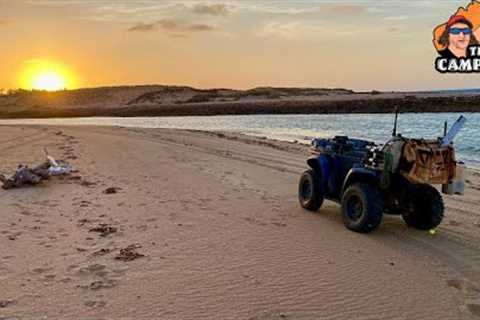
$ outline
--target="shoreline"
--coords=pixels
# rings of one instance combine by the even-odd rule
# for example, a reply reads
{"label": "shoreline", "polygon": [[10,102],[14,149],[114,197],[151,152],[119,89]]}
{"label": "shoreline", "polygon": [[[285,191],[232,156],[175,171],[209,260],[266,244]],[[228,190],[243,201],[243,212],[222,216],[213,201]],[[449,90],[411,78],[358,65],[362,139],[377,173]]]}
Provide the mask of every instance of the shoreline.
{"label": "shoreline", "polygon": [[[239,135],[252,138],[260,138],[258,139],[274,142],[284,142],[302,145],[309,146],[311,139],[316,138],[309,136],[310,140],[308,140],[306,135],[304,139],[294,138],[283,138],[278,136],[270,135],[259,132],[256,134],[250,134],[241,130],[227,131],[222,129],[218,130],[210,130],[186,128],[174,128],[170,127],[166,128],[156,127],[144,127],[131,125],[127,126],[120,124],[81,124],[77,123],[71,124],[59,124],[51,123],[47,124],[43,123],[22,123],[23,120],[35,122],[50,119],[0,119],[0,126],[47,126],[51,127],[56,126],[74,127],[77,126],[107,127],[116,128],[114,127],[129,129],[127,128],[142,129],[160,129],[173,130],[186,131],[207,133],[216,134],[230,134]],[[469,160],[465,159],[458,159],[466,163],[468,169],[476,172],[480,172],[480,160],[472,159]],[[82,119],[80,118],[53,118],[50,120],[58,121],[72,119]],[[84,119],[105,118],[116,118],[114,117],[87,117]],[[141,119],[145,117],[137,117]],[[7,123],[11,121],[14,123]]]}
{"label": "shoreline", "polygon": [[362,100],[302,102],[294,101],[271,102],[261,101],[245,103],[203,103],[154,106],[141,106],[103,109],[85,107],[73,109],[38,108],[21,111],[0,112],[0,119],[24,119],[96,117],[168,117],[191,116],[217,116],[240,115],[278,115],[311,114],[383,114],[394,113],[397,106],[404,113],[480,113],[480,96],[467,99],[449,98],[428,98],[416,102],[400,99],[388,99]]}

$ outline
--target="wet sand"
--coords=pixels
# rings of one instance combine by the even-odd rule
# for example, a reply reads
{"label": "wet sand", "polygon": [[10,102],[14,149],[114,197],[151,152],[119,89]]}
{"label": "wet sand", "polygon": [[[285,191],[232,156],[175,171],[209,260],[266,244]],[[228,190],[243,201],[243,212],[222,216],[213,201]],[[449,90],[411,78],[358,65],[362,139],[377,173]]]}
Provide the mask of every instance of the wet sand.
{"label": "wet sand", "polygon": [[435,235],[405,227],[400,217],[386,216],[378,231],[367,235],[356,234],[344,228],[337,205],[328,201],[316,215],[302,210],[297,202],[296,191],[299,174],[305,169],[306,148],[298,145],[236,135],[174,130],[79,127],[0,126],[1,173],[10,174],[19,163],[32,165],[43,161],[43,146],[55,157],[69,160],[78,171],[69,177],[51,179],[35,187],[0,191],[0,284],[0,318],[37,319],[89,318],[94,319],[477,319],[480,315],[480,175],[473,172],[469,173],[467,194],[463,197],[445,196],[447,216]]}

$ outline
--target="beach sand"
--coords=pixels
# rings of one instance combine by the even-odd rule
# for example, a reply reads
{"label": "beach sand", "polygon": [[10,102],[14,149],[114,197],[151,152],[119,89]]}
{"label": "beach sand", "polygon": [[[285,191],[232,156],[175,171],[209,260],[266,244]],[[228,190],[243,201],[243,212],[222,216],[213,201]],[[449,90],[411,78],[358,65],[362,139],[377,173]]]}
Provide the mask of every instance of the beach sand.
{"label": "beach sand", "polygon": [[68,177],[51,179],[35,187],[0,191],[0,318],[32,319],[358,319],[477,319],[480,315],[480,175],[470,171],[465,197],[445,196],[446,218],[435,235],[406,227],[400,217],[385,216],[379,230],[367,235],[353,233],[343,226],[338,205],[327,201],[322,209],[316,214],[302,210],[297,201],[297,184],[299,175],[306,167],[307,148],[299,145],[237,135],[175,130],[83,127],[0,126],[1,174],[11,174],[18,164],[39,164],[44,158],[42,148],[47,147],[51,155],[70,161],[78,172]]}

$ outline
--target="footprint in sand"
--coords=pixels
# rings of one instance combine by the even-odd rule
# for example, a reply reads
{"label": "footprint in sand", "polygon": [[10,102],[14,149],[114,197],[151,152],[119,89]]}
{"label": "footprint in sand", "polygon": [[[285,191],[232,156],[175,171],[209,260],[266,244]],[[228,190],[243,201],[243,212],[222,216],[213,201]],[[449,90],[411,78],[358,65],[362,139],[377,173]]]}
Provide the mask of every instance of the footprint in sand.
{"label": "footprint in sand", "polygon": [[78,287],[86,289],[95,290],[105,289],[109,289],[114,287],[119,283],[115,280],[111,279],[107,279],[103,280],[100,280],[94,281],[87,285],[79,286]]}
{"label": "footprint in sand", "polygon": [[104,301],[95,301],[89,300],[84,302],[84,305],[91,308],[100,308],[104,307],[107,303]]}
{"label": "footprint in sand", "polygon": [[50,275],[45,275],[44,278],[45,281],[52,281],[56,278],[56,274],[48,274]]}
{"label": "footprint in sand", "polygon": [[464,281],[460,280],[447,280],[447,285],[451,287],[461,291],[463,289],[464,285]]}
{"label": "footprint in sand", "polygon": [[33,273],[38,274],[42,274],[44,273],[52,270],[52,268],[44,268],[38,267],[40,268],[35,268],[31,270]]}
{"label": "footprint in sand", "polygon": [[287,224],[278,222],[272,222],[272,224],[278,227],[287,227]]}
{"label": "footprint in sand", "polygon": [[23,233],[21,232],[17,232],[15,233],[14,233],[8,236],[8,240],[14,241]]}
{"label": "footprint in sand", "polygon": [[480,316],[480,304],[468,304],[467,307],[469,311],[473,314],[478,317]]}
{"label": "footprint in sand", "polygon": [[93,264],[86,267],[80,267],[76,273],[77,275],[84,276],[89,275],[96,274],[99,272],[104,272],[106,268],[106,266],[101,264]]}
{"label": "footprint in sand", "polygon": [[9,306],[13,305],[17,302],[13,300],[0,300],[0,308],[5,308]]}
{"label": "footprint in sand", "polygon": [[90,187],[92,187],[96,185],[98,183],[94,182],[91,182],[86,180],[82,180],[80,183],[81,186],[89,188]]}
{"label": "footprint in sand", "polygon": [[106,189],[103,192],[103,193],[108,195],[113,194],[119,193],[118,192],[122,189],[118,187],[110,187]]}
{"label": "footprint in sand", "polygon": [[30,216],[33,214],[31,212],[24,210],[19,213],[22,215],[26,216]]}
{"label": "footprint in sand", "polygon": [[96,251],[92,253],[92,256],[101,256],[106,255],[112,252],[112,249],[107,248],[103,248],[101,249]]}
{"label": "footprint in sand", "polygon": [[57,207],[59,206],[58,201],[44,200],[45,201],[40,201],[32,202],[32,204],[46,207],[53,208]]}
{"label": "footprint in sand", "polygon": [[78,222],[78,226],[81,227],[85,225],[85,224],[89,224],[95,222],[89,219],[85,218],[84,219],[80,219],[76,222]]}
{"label": "footprint in sand", "polygon": [[79,205],[81,208],[89,207],[89,206],[93,204],[89,201],[81,201]]}
{"label": "footprint in sand", "polygon": [[476,287],[474,284],[469,282],[465,280],[460,280],[452,279],[446,281],[448,286],[449,286],[463,292],[467,294],[471,294],[478,295],[480,292],[480,288]]}
{"label": "footprint in sand", "polygon": [[139,225],[141,226],[137,226],[137,230],[142,231],[140,232],[144,232],[148,230],[148,226],[146,225]]}
{"label": "footprint in sand", "polygon": [[59,282],[64,283],[68,283],[72,281],[72,279],[68,277],[64,278],[63,277],[60,281],[59,279]]}

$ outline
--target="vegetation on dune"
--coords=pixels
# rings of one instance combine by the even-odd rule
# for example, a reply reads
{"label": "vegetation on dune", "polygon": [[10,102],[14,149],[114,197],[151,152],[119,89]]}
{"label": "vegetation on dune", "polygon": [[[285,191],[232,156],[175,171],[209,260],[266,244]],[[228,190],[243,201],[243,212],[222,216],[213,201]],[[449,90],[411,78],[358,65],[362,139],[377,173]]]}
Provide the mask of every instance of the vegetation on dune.
{"label": "vegetation on dune", "polygon": [[401,107],[403,112],[480,112],[480,100],[476,94],[466,94],[452,95],[411,93],[407,94],[395,93],[384,93],[377,91],[359,93],[345,89],[260,87],[247,90],[219,89],[200,89],[184,86],[170,86],[152,85],[150,86],[136,86],[110,87],[55,91],[23,90],[11,90],[0,96],[0,118],[29,118],[99,116],[163,116],[210,115],[271,114],[348,113],[383,113],[392,112],[396,106]]}

